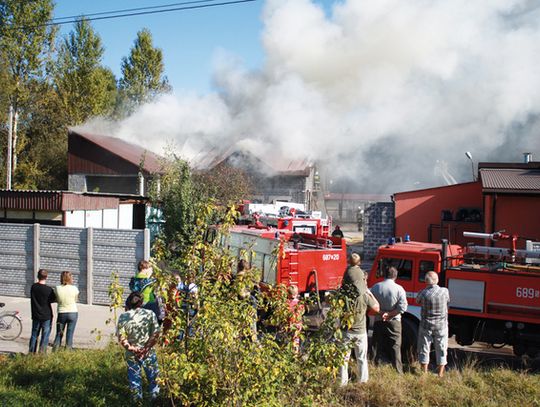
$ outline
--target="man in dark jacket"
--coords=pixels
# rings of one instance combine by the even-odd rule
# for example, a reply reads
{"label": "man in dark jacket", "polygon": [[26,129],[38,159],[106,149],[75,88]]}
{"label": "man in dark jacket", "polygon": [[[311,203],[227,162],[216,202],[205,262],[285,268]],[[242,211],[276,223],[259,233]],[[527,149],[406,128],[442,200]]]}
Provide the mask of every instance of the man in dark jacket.
{"label": "man in dark jacket", "polygon": [[339,225],[336,225],[334,231],[332,233],[332,237],[336,237],[343,238],[344,236],[343,231],[342,233],[341,229]]}
{"label": "man in dark jacket", "polygon": [[33,284],[30,291],[32,322],[32,329],[29,347],[29,352],[34,354],[37,350],[37,341],[41,332],[41,337],[39,349],[41,353],[45,353],[47,348],[50,334],[52,317],[52,310],[51,303],[56,302],[55,294],[52,288],[46,285],[46,280],[49,273],[44,269],[38,270],[38,282]]}

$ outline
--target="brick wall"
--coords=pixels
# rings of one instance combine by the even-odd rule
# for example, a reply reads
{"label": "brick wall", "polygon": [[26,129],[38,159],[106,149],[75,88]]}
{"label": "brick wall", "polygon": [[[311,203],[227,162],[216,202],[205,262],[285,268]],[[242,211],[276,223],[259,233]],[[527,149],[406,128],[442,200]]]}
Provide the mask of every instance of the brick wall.
{"label": "brick wall", "polygon": [[394,202],[378,202],[366,206],[364,210],[364,248],[363,252],[366,259],[374,259],[377,250],[379,246],[387,242],[389,237],[394,235]]}
{"label": "brick wall", "polygon": [[149,257],[149,234],[146,230],[87,229],[40,225],[0,224],[0,295],[27,297],[40,267],[49,270],[48,285],[59,285],[61,271],[69,271],[73,273],[74,283],[80,290],[79,302],[104,305],[109,304],[108,289],[111,272],[117,272],[127,292],[129,279],[134,275],[137,263],[141,260]]}

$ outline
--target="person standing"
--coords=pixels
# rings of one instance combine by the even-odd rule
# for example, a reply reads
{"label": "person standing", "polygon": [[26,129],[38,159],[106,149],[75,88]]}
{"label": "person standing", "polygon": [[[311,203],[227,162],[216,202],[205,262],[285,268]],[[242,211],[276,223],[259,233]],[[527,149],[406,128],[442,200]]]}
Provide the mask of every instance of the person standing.
{"label": "person standing", "polygon": [[335,237],[344,238],[344,235],[339,225],[336,225],[335,228],[332,233],[332,237]]}
{"label": "person standing", "polygon": [[53,346],[53,350],[56,350],[61,344],[64,333],[66,329],[66,346],[69,350],[73,348],[73,341],[74,333],[78,318],[77,300],[78,302],[79,291],[77,287],[73,285],[73,277],[71,272],[67,271],[62,271],[60,280],[61,285],[55,287],[55,295],[58,303],[57,314],[56,335]]}
{"label": "person standing", "polygon": [[153,268],[151,263],[146,260],[141,260],[138,264],[138,271],[136,275],[130,279],[129,287],[132,292],[138,292],[142,295],[143,301],[143,307],[154,312],[160,323],[163,319],[161,308],[155,293],[155,288],[157,280],[153,277]]}
{"label": "person standing", "polygon": [[343,288],[349,310],[353,313],[353,322],[351,326],[343,330],[343,343],[346,348],[344,363],[340,368],[340,380],[342,387],[348,383],[348,366],[352,348],[354,348],[357,361],[357,380],[361,383],[367,382],[369,378],[367,352],[368,354],[368,342],[366,320],[367,311],[379,313],[379,306],[378,302],[373,295],[367,288],[365,280],[365,275],[358,265],[360,261],[360,256],[354,253],[350,257],[350,264],[356,264],[349,267],[345,275]]}
{"label": "person standing", "polygon": [[39,343],[39,351],[46,354],[51,329],[52,313],[51,303],[55,302],[56,298],[53,289],[45,283],[49,273],[44,269],[40,269],[37,275],[38,281],[31,286],[30,295],[31,302],[32,330],[29,345],[29,352],[34,354],[37,350],[37,344],[38,338],[41,332],[41,339]]}
{"label": "person standing", "polygon": [[120,344],[126,351],[127,370],[129,386],[135,399],[141,401],[143,396],[142,387],[142,374],[141,369],[144,369],[148,382],[150,394],[152,398],[156,398],[160,390],[159,386],[156,381],[159,371],[156,353],[154,347],[159,337],[160,329],[158,321],[155,313],[148,309],[142,308],[143,300],[143,296],[138,292],[132,292],[128,297],[125,304],[126,312],[120,315],[117,327],[117,334]]}
{"label": "person standing", "polygon": [[443,377],[447,360],[448,338],[448,304],[450,300],[448,289],[438,285],[438,274],[433,271],[426,272],[425,280],[428,286],[417,294],[416,301],[421,307],[421,319],[418,340],[418,349],[419,359],[423,372],[427,373],[428,369],[430,348],[433,341],[436,354],[437,372],[439,377]]}
{"label": "person standing", "polygon": [[360,268],[361,260],[360,255],[356,253],[352,253],[349,257],[348,262],[349,265],[346,270],[343,277],[341,289],[344,293],[347,298],[356,298],[361,292],[365,291],[367,287],[366,278],[366,273]]}
{"label": "person standing", "polygon": [[300,302],[299,295],[299,291],[297,285],[290,285],[287,290],[288,297],[287,302],[289,308],[290,316],[288,320],[288,325],[287,330],[290,334],[291,332],[293,347],[296,353],[298,353],[300,349],[300,343],[301,335],[303,328],[303,316],[305,312],[305,306]]}
{"label": "person standing", "polygon": [[376,315],[373,330],[373,338],[375,358],[376,363],[389,361],[399,373],[403,373],[401,353],[402,333],[401,316],[407,309],[407,302],[406,293],[403,287],[395,282],[398,275],[398,270],[394,267],[389,267],[385,273],[385,280],[374,285],[371,289],[371,291],[380,304],[380,313]]}

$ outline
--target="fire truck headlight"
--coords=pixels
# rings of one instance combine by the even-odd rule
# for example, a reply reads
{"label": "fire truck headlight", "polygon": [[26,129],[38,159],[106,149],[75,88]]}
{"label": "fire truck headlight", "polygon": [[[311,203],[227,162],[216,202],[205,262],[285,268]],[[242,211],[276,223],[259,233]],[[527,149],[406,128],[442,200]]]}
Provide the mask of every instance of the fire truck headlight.
{"label": "fire truck headlight", "polygon": [[512,322],[508,321],[505,324],[505,328],[507,329],[511,329],[513,326]]}

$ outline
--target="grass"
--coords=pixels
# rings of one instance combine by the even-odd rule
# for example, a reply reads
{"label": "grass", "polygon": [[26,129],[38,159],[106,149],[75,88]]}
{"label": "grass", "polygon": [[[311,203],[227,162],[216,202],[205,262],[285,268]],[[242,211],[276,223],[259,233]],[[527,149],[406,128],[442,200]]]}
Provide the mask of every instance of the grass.
{"label": "grass", "polygon": [[5,357],[0,362],[0,406],[115,406],[130,405],[126,401],[130,397],[126,376],[126,367],[119,349],[110,348],[106,350],[87,350],[63,351],[46,355],[20,355],[10,358]]}
{"label": "grass", "polygon": [[[341,388],[332,389],[327,400],[327,406],[368,406],[372,407],[395,406],[514,406],[518,407],[540,406],[540,375],[500,368],[481,368],[472,360],[459,370],[450,370],[442,380],[432,374],[422,375],[414,365],[410,372],[399,376],[390,366],[370,367],[370,382],[360,385],[354,384]],[[0,406],[14,406],[130,406],[126,374],[126,366],[121,353],[116,345],[104,350],[84,350],[59,352],[54,354],[10,357],[0,355]],[[161,400],[159,404],[168,405],[166,400]]]}
{"label": "grass", "polygon": [[399,376],[390,366],[383,366],[370,369],[370,381],[364,385],[353,384],[341,389],[336,392],[336,401],[338,405],[349,406],[368,406],[372,407],[395,406],[453,406],[457,407],[468,406],[480,407],[519,406],[540,406],[540,377],[536,374],[531,374],[521,371],[514,371],[501,367],[481,368],[473,361],[469,361],[460,370],[449,370],[443,379],[439,378],[432,373],[426,375],[419,373],[419,367],[413,366],[409,372]]}

